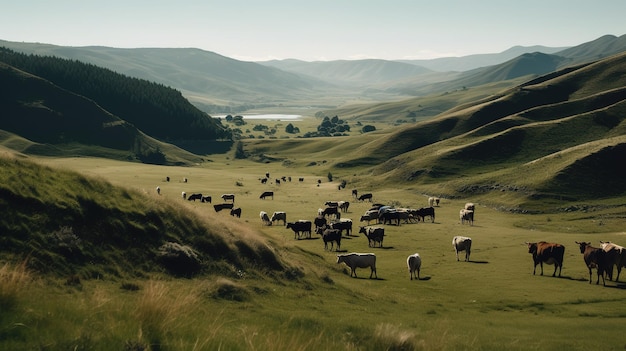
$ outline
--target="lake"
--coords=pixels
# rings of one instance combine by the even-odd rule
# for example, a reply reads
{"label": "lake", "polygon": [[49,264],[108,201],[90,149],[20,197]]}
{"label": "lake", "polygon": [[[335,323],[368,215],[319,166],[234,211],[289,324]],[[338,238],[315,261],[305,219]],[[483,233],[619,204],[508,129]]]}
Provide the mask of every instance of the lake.
{"label": "lake", "polygon": [[[292,121],[298,121],[302,120],[302,115],[290,114],[252,114],[248,115],[238,114],[232,114],[233,116],[237,115],[241,115],[245,120],[270,120],[275,121],[279,120]],[[215,118],[225,118],[226,115],[216,115]]]}

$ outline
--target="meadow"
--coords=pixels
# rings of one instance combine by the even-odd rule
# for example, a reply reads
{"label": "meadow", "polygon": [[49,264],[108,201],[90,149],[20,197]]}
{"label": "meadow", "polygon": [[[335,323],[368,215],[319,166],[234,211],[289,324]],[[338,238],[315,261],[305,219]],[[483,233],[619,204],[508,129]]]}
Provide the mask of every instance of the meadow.
{"label": "meadow", "polygon": [[[1,319],[0,343],[3,349],[72,349],[95,350],[143,349],[188,350],[495,350],[624,349],[626,343],[620,331],[626,314],[626,284],[608,281],[606,286],[588,283],[588,271],[574,241],[612,241],[623,245],[626,241],[625,232],[617,231],[622,219],[607,220],[604,224],[583,214],[524,215],[501,212],[478,201],[474,227],[459,224],[458,211],[470,198],[442,199],[434,222],[385,226],[386,236],[382,248],[370,248],[364,236],[358,233],[359,218],[371,205],[352,200],[350,189],[374,193],[374,201],[401,207],[426,207],[428,194],[413,188],[376,187],[374,180],[345,174],[329,181],[325,167],[288,167],[279,163],[260,163],[213,155],[210,161],[191,167],[166,167],[88,158],[40,158],[37,162],[107,180],[113,184],[143,192],[148,200],[171,202],[210,221],[256,233],[276,249],[281,259],[292,267],[292,275],[280,276],[241,272],[237,279],[215,275],[184,279],[155,275],[131,280],[83,280],[77,288],[47,276],[20,280],[19,266],[6,266],[0,275],[4,281],[18,285],[19,294],[2,291],[3,296],[14,296],[15,311]],[[337,252],[324,251],[323,242],[315,233],[310,240],[295,240],[292,232],[279,223],[267,227],[259,220],[259,212],[286,211],[288,220],[313,219],[318,209],[328,200],[350,200],[349,211],[342,217],[354,219],[355,232],[342,240],[340,252],[372,252],[376,254],[378,279],[369,279],[368,269],[357,269],[358,278],[350,278],[347,267],[335,264]],[[533,263],[525,242],[541,240],[559,242],[566,246],[562,278],[552,278],[553,266],[544,266],[544,276],[532,275]],[[181,192],[210,194],[215,204],[222,193],[234,193],[236,206],[244,210],[241,218],[230,217],[227,211],[216,213],[210,204],[182,200]],[[455,234],[473,238],[470,262],[457,261],[450,241]],[[410,281],[405,257],[417,251],[422,257],[421,279]],[[290,175],[292,182],[263,184],[258,180],[268,172],[272,179]],[[265,190],[275,191],[275,199],[260,200],[258,195]],[[338,190],[338,183],[347,178],[347,188]],[[161,195],[156,195],[155,186],[161,187]]]}

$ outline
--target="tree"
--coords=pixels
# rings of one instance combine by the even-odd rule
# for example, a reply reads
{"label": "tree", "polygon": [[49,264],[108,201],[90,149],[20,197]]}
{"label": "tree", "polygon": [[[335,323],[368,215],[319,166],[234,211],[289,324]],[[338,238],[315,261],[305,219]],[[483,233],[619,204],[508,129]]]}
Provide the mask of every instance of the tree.
{"label": "tree", "polygon": [[235,156],[234,154],[235,159],[245,159],[246,157],[245,152],[243,146],[243,144],[240,140],[236,145]]}
{"label": "tree", "polygon": [[371,132],[376,130],[376,127],[372,125],[366,125],[362,127],[362,132],[364,133]]}

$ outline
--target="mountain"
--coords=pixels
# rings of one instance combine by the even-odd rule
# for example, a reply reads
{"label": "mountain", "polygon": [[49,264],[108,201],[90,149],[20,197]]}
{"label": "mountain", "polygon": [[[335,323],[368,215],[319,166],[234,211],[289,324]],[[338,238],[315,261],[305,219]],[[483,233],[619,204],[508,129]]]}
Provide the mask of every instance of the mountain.
{"label": "mountain", "polygon": [[447,57],[431,59],[411,60],[400,60],[400,62],[414,64],[428,69],[434,71],[444,72],[449,71],[457,71],[461,72],[468,71],[478,68],[496,65],[500,64],[515,58],[524,54],[533,53],[537,52],[547,54],[554,54],[563,50],[567,49],[567,47],[549,47],[538,45],[533,46],[514,46],[500,53],[480,54],[470,55],[459,57]]}

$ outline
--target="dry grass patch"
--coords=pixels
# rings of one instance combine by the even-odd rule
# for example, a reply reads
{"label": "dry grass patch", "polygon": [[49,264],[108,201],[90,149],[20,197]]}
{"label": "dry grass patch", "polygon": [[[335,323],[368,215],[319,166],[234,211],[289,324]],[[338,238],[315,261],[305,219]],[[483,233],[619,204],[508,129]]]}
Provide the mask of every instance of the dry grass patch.
{"label": "dry grass patch", "polygon": [[28,285],[32,280],[31,275],[26,268],[26,262],[17,265],[6,263],[0,268],[0,310],[5,311],[13,309],[17,304],[21,294],[28,289]]}

